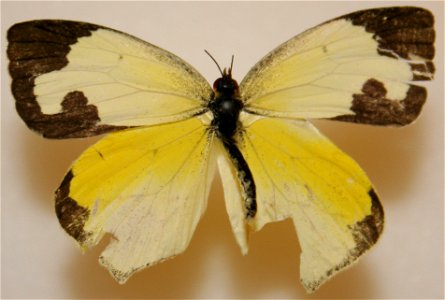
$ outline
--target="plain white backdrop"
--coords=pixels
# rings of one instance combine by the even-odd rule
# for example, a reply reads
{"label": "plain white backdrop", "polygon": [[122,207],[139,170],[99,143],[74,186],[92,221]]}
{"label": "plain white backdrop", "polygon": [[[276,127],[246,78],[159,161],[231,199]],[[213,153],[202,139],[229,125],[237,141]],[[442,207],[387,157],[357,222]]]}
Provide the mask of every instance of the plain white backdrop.
{"label": "plain white backdrop", "polygon": [[[2,180],[1,215],[2,236],[1,251],[2,298],[287,298],[315,297],[321,298],[443,298],[444,271],[443,136],[444,131],[443,22],[444,7],[442,2],[358,2],[70,2],[2,2],[1,131],[1,176]],[[435,82],[428,84],[429,96],[420,119],[411,126],[398,129],[318,121],[316,125],[341,148],[359,162],[376,187],[386,212],[386,228],[378,245],[356,265],[337,276],[312,295],[307,296],[299,282],[299,249],[297,237],[290,221],[270,224],[250,238],[250,254],[243,257],[232,235],[224,205],[220,180],[216,178],[210,195],[208,208],[187,251],[178,257],[137,273],[124,285],[118,285],[96,260],[107,241],[83,254],[60,227],[54,212],[53,192],[71,164],[87,146],[98,138],[79,140],[46,140],[27,129],[15,111],[5,55],[7,28],[20,21],[45,18],[78,20],[100,24],[129,33],[175,53],[193,65],[212,83],[219,76],[216,67],[203,50],[208,49],[222,66],[229,66],[231,54],[235,54],[234,77],[240,81],[254,63],[279,44],[309,28],[334,17],[361,9],[393,5],[416,5],[428,8],[436,15],[437,48],[435,61],[437,70]]]}

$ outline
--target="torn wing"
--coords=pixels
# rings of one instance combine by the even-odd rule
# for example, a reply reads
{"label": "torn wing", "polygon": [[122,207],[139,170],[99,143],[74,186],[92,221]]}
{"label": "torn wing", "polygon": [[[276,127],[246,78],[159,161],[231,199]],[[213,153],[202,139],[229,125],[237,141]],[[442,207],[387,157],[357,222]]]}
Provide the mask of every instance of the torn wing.
{"label": "torn wing", "polygon": [[242,200],[235,184],[225,184],[224,188],[231,188],[230,192],[234,199],[226,199],[233,230],[244,253],[247,251],[247,242],[248,228],[259,230],[267,223],[291,218],[295,226],[302,251],[300,262],[301,281],[308,291],[313,291],[334,274],[352,263],[376,242],[383,229],[383,211],[378,198],[368,178],[356,163],[316,130],[308,121],[296,121],[272,118],[262,118],[246,127],[243,135],[238,136],[238,145],[253,174],[257,193],[257,213],[251,224],[247,224],[244,215],[239,212]]}
{"label": "torn wing", "polygon": [[173,54],[125,33],[97,25],[80,22],[56,20],[37,20],[16,24],[10,28],[7,35],[8,43],[7,53],[10,61],[9,70],[12,77],[12,91],[15,98],[17,111],[30,128],[49,138],[62,138],[90,136],[129,127],[157,124],[183,120],[204,111],[212,90],[206,80],[191,66]]}
{"label": "torn wing", "polygon": [[188,245],[197,224],[206,207],[207,199],[214,172],[214,160],[211,156],[213,135],[198,119],[194,118],[180,122],[144,128],[128,129],[110,134],[88,149],[74,163],[56,193],[56,212],[62,226],[84,249],[97,244],[106,232],[112,234],[113,238],[101,256],[100,261],[120,283],[125,282],[131,274],[138,270],[181,253]]}
{"label": "torn wing", "polygon": [[378,125],[390,125],[399,126],[411,123],[419,114],[427,95],[426,88],[411,84],[412,81],[431,80],[435,71],[433,66],[435,32],[433,15],[428,10],[414,7],[392,7],[360,11],[329,21],[311,29],[291,39],[278,47],[267,55],[252,68],[240,84],[240,91],[245,104],[246,111],[259,115],[302,119],[329,119]]}

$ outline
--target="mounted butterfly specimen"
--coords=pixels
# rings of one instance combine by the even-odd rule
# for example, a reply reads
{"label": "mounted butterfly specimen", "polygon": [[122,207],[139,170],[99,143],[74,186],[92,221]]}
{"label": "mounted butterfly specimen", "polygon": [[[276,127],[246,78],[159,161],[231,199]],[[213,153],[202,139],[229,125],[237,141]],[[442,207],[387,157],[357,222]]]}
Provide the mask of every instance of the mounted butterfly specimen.
{"label": "mounted butterfly specimen", "polygon": [[312,292],[333,275],[351,264],[376,243],[383,229],[384,213],[378,197],[368,178],[356,163],[315,129],[307,119],[322,119],[387,126],[404,126],[417,118],[427,97],[426,89],[412,82],[434,78],[434,16],[425,9],[413,7],[390,7],[355,12],[324,23],[290,39],[269,53],[254,66],[239,84],[232,77],[232,67],[223,70],[212,87],[193,67],[173,54],[127,34],[101,26],[87,23],[57,20],[37,20],[16,24],[9,29],[7,53],[17,111],[28,127],[48,138],[58,139],[87,137],[107,133],[105,137],[89,148],[73,163],[56,192],[56,213],[62,227],[85,249],[96,245],[107,232],[115,236],[99,258],[119,283],[124,283],[134,272],[183,252],[189,243],[198,222],[205,210],[211,183],[217,168],[221,174],[227,210],[235,237],[244,255],[248,252],[248,233],[260,230],[265,224],[291,218],[295,226],[301,247],[301,281],[307,291]]}

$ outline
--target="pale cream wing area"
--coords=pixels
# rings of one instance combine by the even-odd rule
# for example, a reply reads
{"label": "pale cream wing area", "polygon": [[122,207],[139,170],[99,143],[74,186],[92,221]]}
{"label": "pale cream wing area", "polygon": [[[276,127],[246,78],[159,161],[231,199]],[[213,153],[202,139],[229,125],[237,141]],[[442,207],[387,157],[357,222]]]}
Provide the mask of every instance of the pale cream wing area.
{"label": "pale cream wing area", "polygon": [[12,89],[15,97],[19,114],[32,129],[42,132],[45,136],[57,138],[87,136],[132,126],[150,125],[182,120],[203,112],[212,92],[210,85],[193,67],[178,57],[167,51],[127,34],[97,25],[79,22],[51,20],[39,20],[14,25],[8,32],[8,54],[10,61],[10,72],[13,78]]}
{"label": "pale cream wing area", "polygon": [[248,243],[249,227],[246,221],[245,210],[243,206],[243,197],[242,188],[238,178],[237,171],[225,148],[219,140],[215,142],[218,152],[218,169],[220,174],[224,192],[224,196],[226,208],[234,235],[237,242],[241,249],[242,254],[245,255],[248,253]]}
{"label": "pale cream wing area", "polygon": [[246,105],[246,111],[260,115],[301,119],[322,118],[381,125],[404,125],[413,121],[418,115],[426,98],[426,89],[409,83],[418,80],[429,80],[433,78],[434,66],[431,60],[434,56],[434,19],[432,13],[421,8],[407,7],[395,7],[367,10],[350,14],[322,24],[296,36],[278,47],[267,55],[252,68],[240,84],[241,95]]}
{"label": "pale cream wing area", "polygon": [[195,118],[179,122],[143,128],[129,129],[110,134],[88,149],[74,163],[56,193],[56,212],[62,226],[84,249],[96,245],[107,232],[112,235],[109,244],[100,257],[100,261],[120,283],[123,283],[136,271],[174,256],[184,251],[191,239],[196,226],[206,207],[207,199],[215,169],[216,159],[213,155],[213,133],[207,130],[200,120]]}
{"label": "pale cream wing area", "polygon": [[[241,200],[240,194],[236,194],[237,187],[233,184],[225,184],[227,206],[234,232],[243,252],[247,251],[248,227],[254,231],[260,230],[265,224],[289,218],[293,220],[302,250],[300,271],[302,283],[308,291],[313,291],[333,275],[353,262],[376,242],[383,228],[383,211],[376,194],[367,176],[356,163],[322,135],[308,121],[295,121],[272,118],[262,118],[246,126],[244,133],[238,137],[238,145],[253,175],[256,188],[257,214],[249,223],[242,222],[242,214],[238,211]],[[232,199],[228,198],[228,194],[234,195]]]}

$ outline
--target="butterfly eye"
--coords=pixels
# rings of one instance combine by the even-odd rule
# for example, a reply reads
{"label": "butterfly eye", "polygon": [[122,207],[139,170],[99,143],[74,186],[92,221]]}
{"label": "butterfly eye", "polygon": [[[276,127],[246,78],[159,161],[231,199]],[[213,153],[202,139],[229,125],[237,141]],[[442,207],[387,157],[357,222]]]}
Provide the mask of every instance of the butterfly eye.
{"label": "butterfly eye", "polygon": [[213,85],[213,89],[214,91],[218,91],[220,90],[219,88],[222,78],[218,78],[214,83]]}

